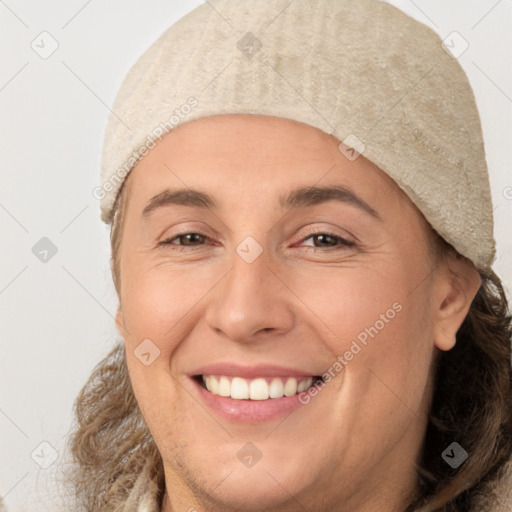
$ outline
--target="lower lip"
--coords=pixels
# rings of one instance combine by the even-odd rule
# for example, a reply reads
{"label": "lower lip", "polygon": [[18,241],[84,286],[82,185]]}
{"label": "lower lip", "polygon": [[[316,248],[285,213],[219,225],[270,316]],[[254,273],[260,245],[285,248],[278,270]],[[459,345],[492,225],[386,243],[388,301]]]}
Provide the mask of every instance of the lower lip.
{"label": "lower lip", "polygon": [[257,423],[274,420],[287,415],[300,407],[305,406],[299,400],[299,393],[289,397],[275,398],[271,398],[264,400],[234,399],[213,394],[199,384],[196,380],[192,378],[193,383],[198,390],[200,396],[209,408],[222,417],[226,419],[240,423]]}

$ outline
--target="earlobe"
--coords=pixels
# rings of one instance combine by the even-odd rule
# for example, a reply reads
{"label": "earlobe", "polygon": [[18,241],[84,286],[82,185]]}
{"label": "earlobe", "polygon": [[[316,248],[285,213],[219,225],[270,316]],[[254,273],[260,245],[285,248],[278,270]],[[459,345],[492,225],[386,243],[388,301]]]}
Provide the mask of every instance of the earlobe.
{"label": "earlobe", "polygon": [[464,321],[469,311],[471,304],[479,289],[482,282],[481,278],[473,264],[467,260],[461,258],[456,261],[457,268],[453,269],[448,269],[441,279],[441,281],[438,285],[437,299],[435,303],[435,311],[434,340],[435,344],[440,350],[447,351],[452,349],[455,345],[457,332]]}

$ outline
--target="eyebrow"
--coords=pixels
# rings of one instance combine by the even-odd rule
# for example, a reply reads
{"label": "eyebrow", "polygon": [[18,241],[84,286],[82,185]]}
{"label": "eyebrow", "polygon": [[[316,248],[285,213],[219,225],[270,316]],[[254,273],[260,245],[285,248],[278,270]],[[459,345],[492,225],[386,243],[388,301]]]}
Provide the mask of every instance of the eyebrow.
{"label": "eyebrow", "polygon": [[[365,212],[382,223],[382,218],[375,209],[349,189],[339,185],[333,185],[323,187],[315,186],[301,187],[279,196],[279,205],[284,209],[296,209],[308,207],[334,200],[354,206]],[[150,213],[164,206],[173,205],[196,207],[207,210],[218,209],[218,204],[213,197],[206,193],[196,189],[186,188],[179,189],[167,189],[152,197],[142,213],[142,219],[149,217]]]}

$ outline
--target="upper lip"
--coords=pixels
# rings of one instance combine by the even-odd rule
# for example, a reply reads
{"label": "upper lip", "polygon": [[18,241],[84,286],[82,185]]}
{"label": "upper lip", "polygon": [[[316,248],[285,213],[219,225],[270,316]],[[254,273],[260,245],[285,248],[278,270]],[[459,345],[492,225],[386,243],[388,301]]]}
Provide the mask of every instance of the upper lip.
{"label": "upper lip", "polygon": [[258,365],[242,365],[224,362],[216,362],[201,367],[194,371],[190,376],[205,375],[213,375],[239,377],[245,378],[270,377],[280,377],[284,376],[299,377],[310,377],[315,376],[315,374],[294,368],[275,365],[264,364]]}

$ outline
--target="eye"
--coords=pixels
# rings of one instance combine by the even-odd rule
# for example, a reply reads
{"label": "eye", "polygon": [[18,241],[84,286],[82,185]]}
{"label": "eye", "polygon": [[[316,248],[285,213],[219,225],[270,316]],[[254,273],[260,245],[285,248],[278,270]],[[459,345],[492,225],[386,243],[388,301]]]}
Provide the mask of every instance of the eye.
{"label": "eye", "polygon": [[[348,247],[352,247],[357,244],[335,234],[327,232],[315,232],[302,239],[302,243],[312,238],[314,246],[309,246],[309,248],[314,250],[323,248],[326,249],[339,247],[341,249]],[[208,238],[207,236],[196,232],[190,232],[181,234],[158,243],[159,246],[168,245],[172,245],[186,247],[196,247],[203,244]],[[173,243],[177,239],[180,243]],[[321,245],[316,245],[317,240]]]}
{"label": "eye", "polygon": [[321,244],[325,242],[329,245],[319,245],[321,246],[314,245],[313,247],[308,246],[313,249],[330,248],[335,248],[341,246],[340,248],[347,247],[352,247],[356,245],[355,242],[349,241],[344,238],[332,233],[326,232],[317,232],[311,234],[302,240],[303,242],[309,239],[313,239],[313,244],[316,241],[320,241]]}
{"label": "eye", "polygon": [[[206,236],[199,233],[192,232],[190,233],[184,233],[177,236],[173,238],[168,239],[161,242],[157,245],[180,245],[188,247],[194,247],[198,244],[194,244],[193,242],[207,239]],[[187,243],[174,244],[173,241],[176,240],[186,240]],[[192,242],[191,245],[187,242]]]}

